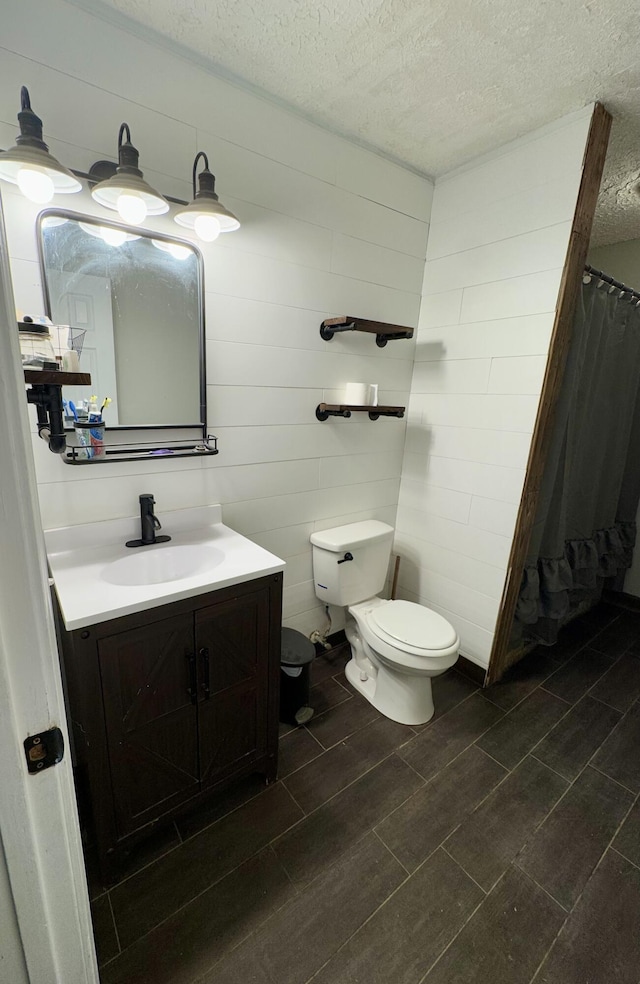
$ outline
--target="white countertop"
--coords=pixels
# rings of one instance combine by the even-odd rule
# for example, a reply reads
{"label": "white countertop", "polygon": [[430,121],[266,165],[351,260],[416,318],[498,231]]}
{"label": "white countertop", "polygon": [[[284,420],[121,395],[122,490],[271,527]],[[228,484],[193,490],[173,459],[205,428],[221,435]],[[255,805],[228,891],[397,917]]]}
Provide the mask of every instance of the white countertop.
{"label": "white countertop", "polygon": [[[127,549],[125,542],[140,536],[140,516],[46,531],[45,539],[50,569],[66,628],[72,630],[122,616],[138,612],[285,570],[284,561],[222,524],[221,507],[217,505],[169,512],[158,511],[158,517],[162,523],[161,533],[171,535],[170,543]],[[193,545],[221,551],[225,555],[220,563],[210,569],[180,579],[151,584],[111,584],[105,577],[107,565],[141,551],[148,555],[168,547]]]}

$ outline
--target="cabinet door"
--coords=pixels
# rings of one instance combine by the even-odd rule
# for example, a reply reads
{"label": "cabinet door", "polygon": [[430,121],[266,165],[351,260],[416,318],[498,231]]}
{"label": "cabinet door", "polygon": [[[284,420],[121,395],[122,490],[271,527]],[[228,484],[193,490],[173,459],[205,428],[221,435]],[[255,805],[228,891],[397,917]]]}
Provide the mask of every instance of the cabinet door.
{"label": "cabinet door", "polygon": [[217,782],[246,763],[265,754],[267,742],[267,704],[269,641],[269,590],[263,588],[253,592],[248,592],[196,612],[196,639],[200,671],[199,722],[201,780],[204,786]]}
{"label": "cabinet door", "polygon": [[186,800],[199,791],[199,769],[197,739],[196,670],[193,642],[193,615],[187,614],[107,637],[98,643],[107,739],[116,817],[119,837],[135,830]]}

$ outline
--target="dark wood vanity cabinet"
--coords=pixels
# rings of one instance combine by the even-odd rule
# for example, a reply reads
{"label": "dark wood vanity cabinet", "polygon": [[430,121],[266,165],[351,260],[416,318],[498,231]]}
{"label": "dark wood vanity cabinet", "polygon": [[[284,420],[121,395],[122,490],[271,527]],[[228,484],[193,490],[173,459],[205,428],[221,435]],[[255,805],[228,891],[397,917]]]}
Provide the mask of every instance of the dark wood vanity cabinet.
{"label": "dark wood vanity cabinet", "polygon": [[91,811],[104,875],[116,875],[121,852],[156,826],[251,771],[263,772],[268,780],[276,778],[282,574],[275,574],[136,614],[106,621],[82,630],[61,631],[64,668],[77,764],[88,784]]}

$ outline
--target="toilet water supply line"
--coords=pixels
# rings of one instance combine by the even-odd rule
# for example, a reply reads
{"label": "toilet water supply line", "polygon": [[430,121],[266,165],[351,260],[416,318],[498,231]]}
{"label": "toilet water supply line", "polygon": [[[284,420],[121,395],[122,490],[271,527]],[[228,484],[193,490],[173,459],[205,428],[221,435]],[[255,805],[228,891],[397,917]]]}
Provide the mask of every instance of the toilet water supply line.
{"label": "toilet water supply line", "polygon": [[[332,648],[326,637],[330,634],[332,623],[329,604],[325,606],[325,612],[328,620],[328,624],[324,632],[317,630],[313,630],[308,637],[311,643],[322,645],[326,651]],[[401,559],[399,554],[395,556],[394,571],[391,590],[391,600],[395,600]]]}
{"label": "toilet water supply line", "polygon": [[325,613],[328,620],[328,624],[324,631],[314,630],[310,633],[309,638],[310,642],[314,644],[319,644],[324,647],[325,650],[329,650],[333,647],[331,645],[327,640],[327,636],[330,634],[332,622],[328,603],[325,607]]}

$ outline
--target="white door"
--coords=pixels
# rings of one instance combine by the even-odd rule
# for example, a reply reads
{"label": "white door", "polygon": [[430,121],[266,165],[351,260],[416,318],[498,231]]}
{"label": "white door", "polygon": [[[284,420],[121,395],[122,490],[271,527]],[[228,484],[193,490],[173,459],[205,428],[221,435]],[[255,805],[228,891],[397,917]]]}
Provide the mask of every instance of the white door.
{"label": "white door", "polygon": [[[42,535],[15,316],[0,195],[0,437],[0,749],[0,971],[0,984],[98,984],[98,977],[75,798],[68,739]],[[64,734],[66,753],[62,762],[38,774],[28,775],[23,739],[58,725]]]}
{"label": "white door", "polygon": [[49,271],[47,277],[52,317],[55,324],[69,325],[85,332],[80,355],[80,370],[92,374],[92,383],[90,387],[64,387],[63,397],[76,403],[95,394],[101,402],[108,395],[112,401],[107,418],[108,423],[112,426],[119,424],[111,282],[110,278],[83,274],[73,275],[73,289],[69,289],[69,275]]}

